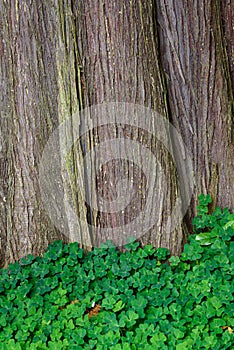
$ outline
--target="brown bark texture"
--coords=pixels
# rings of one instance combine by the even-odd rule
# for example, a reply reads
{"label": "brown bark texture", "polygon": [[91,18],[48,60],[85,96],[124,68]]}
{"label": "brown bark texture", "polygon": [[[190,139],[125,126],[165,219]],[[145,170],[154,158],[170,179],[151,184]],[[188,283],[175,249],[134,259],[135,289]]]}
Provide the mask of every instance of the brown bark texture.
{"label": "brown bark texture", "polygon": [[[211,193],[214,206],[234,208],[234,141],[233,98],[234,74],[234,0],[222,1],[218,0],[210,1],[167,0],[101,1],[50,0],[41,2],[0,0],[0,185],[0,257],[2,264],[6,265],[29,254],[39,255],[55,238],[67,241],[78,240],[82,246],[98,245],[107,239],[112,239],[120,245],[126,240],[120,237],[121,228],[133,221],[152,201],[145,218],[156,222],[145,234],[138,236],[142,244],[151,243],[155,246],[168,247],[174,255],[179,253],[191,227],[198,195],[202,193]],[[179,185],[180,151],[177,147],[175,137],[153,117],[148,125],[152,133],[127,123],[108,123],[108,116],[104,126],[97,117],[98,124],[92,128],[94,121],[92,113],[82,111],[98,104],[105,106],[114,102],[128,103],[153,109],[173,125],[181,136],[192,160],[192,168],[183,169],[184,173],[192,172],[194,177],[193,195],[185,220],[170,231],[165,229],[177,198],[188,199],[186,186]],[[64,134],[58,134],[57,147],[51,155],[51,172],[47,179],[48,199],[47,206],[43,201],[39,186],[39,166],[44,149],[49,138],[69,115],[72,124],[89,129],[78,141],[72,127],[66,126]],[[148,174],[160,174],[160,166],[165,177],[158,175],[153,186],[147,187],[148,178],[139,164],[116,156],[116,148],[109,147],[112,139],[126,140],[126,155],[128,151],[128,141],[135,141],[143,148],[149,150],[157,159],[157,164],[153,167],[149,159],[145,160]],[[66,157],[66,175],[58,176],[58,185],[64,189],[53,199],[48,196],[55,183],[50,182],[53,171],[58,173],[63,156],[60,150],[69,143],[71,138],[75,140]],[[112,210],[112,202],[129,187],[133,196],[125,208],[117,212]],[[100,160],[94,146],[105,142],[108,159],[97,169]],[[74,226],[70,211],[64,201],[65,195],[77,215],[78,229]],[[53,208],[54,213],[61,213],[55,224],[47,210]],[[170,153],[157,137],[160,132],[170,147]],[[93,151],[95,156],[90,163],[84,156]],[[78,178],[82,175],[84,186],[79,186]],[[108,210],[104,209],[103,201],[109,202]],[[142,155],[137,148],[136,160]],[[137,230],[142,231],[141,221]]]}
{"label": "brown bark texture", "polygon": [[[86,95],[85,103],[89,106],[106,102],[125,102],[152,108],[169,121],[164,80],[160,65],[157,35],[156,18],[152,1],[136,1],[132,2],[116,1],[86,1],[79,4],[80,21],[77,26],[81,44],[80,51],[84,67],[83,78]],[[123,243],[120,238],[122,229],[146,208],[146,202],[152,200],[151,194],[147,190],[146,182],[148,181],[137,163],[132,166],[128,160],[116,159],[116,150],[111,148],[107,147],[108,157],[112,151],[111,160],[106,162],[96,176],[97,188],[97,199],[99,206],[99,210],[89,210],[98,245],[102,240],[110,239]],[[166,182],[158,176],[154,190],[158,194],[156,201],[146,213],[146,221],[158,215],[158,220],[145,235],[140,236],[142,244],[149,242],[157,246],[167,247],[177,253],[180,249],[183,236],[181,223],[176,229],[169,233],[165,233],[165,225],[174,205],[178,190],[176,180],[176,171],[170,154],[155,137],[141,129],[122,123],[118,129],[114,124],[97,127],[93,135],[101,142],[114,138],[121,139],[120,132],[125,139],[135,140],[143,146],[147,147],[157,156],[167,180]],[[104,198],[111,202],[117,191],[118,181],[124,179],[129,183],[134,182],[134,197],[129,205],[124,210],[117,212],[111,212],[111,203],[109,212],[103,212],[100,198]],[[156,119],[150,121],[150,129],[154,131],[160,128]],[[133,230],[133,235],[144,230],[141,221],[138,227]],[[105,235],[101,229],[107,227],[113,227],[113,232]],[[150,170],[157,173],[157,167]]]}
{"label": "brown bark texture", "polygon": [[[233,29],[234,1],[168,1],[156,1],[160,43],[161,63],[167,78],[167,87],[171,116],[173,123],[179,131],[193,158],[193,167],[195,175],[194,199],[201,193],[210,193],[213,200],[213,207],[217,206],[234,208],[234,131],[233,108],[234,50],[234,33]],[[194,204],[190,206],[194,212]]]}
{"label": "brown bark texture", "polygon": [[1,145],[0,162],[1,194],[0,220],[1,240],[1,260],[6,264],[19,259],[29,253],[39,255],[50,242],[57,238],[62,238],[63,234],[55,229],[41,203],[38,182],[38,166],[43,148],[50,134],[58,123],[57,106],[57,90],[58,92],[56,61],[54,60],[56,47],[54,38],[56,30],[56,12],[49,2],[9,1],[0,1],[0,42],[1,54],[0,73],[1,95]]}

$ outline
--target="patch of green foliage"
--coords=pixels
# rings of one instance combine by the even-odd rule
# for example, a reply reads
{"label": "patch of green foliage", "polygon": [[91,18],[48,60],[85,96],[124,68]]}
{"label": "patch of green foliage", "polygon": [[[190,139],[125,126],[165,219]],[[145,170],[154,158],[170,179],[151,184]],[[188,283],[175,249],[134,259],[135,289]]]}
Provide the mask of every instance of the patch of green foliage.
{"label": "patch of green foliage", "polygon": [[[141,249],[138,242],[130,239],[125,252],[120,252],[111,242],[107,242],[100,248],[95,248],[86,255],[76,242],[66,245],[59,240],[50,245],[42,257],[35,257],[30,255],[0,271],[0,350],[39,349],[59,349],[80,350],[85,349],[110,350],[139,350],[174,349],[178,350],[197,349],[234,349],[234,306],[233,302],[234,240],[234,215],[227,209],[216,208],[212,215],[208,215],[208,205],[211,200],[210,196],[200,195],[199,200],[198,215],[194,220],[194,232],[180,257],[171,256],[168,250],[164,248],[154,249],[150,244]],[[102,307],[95,314],[94,302]],[[93,311],[93,317],[89,317]]]}

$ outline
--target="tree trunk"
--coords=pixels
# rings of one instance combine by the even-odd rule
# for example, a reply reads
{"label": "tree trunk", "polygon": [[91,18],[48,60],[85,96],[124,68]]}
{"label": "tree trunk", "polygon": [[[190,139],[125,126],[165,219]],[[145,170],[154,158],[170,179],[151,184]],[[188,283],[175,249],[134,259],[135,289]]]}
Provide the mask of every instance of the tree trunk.
{"label": "tree trunk", "polygon": [[[183,236],[181,223],[170,232],[165,230],[165,224],[170,216],[178,193],[178,185],[176,181],[176,172],[172,157],[157,139],[157,132],[163,132],[156,118],[150,120],[149,128],[152,132],[147,134],[143,129],[137,128],[128,121],[119,126],[112,122],[106,117],[106,125],[101,125],[101,117],[93,136],[101,142],[107,141],[106,152],[108,159],[102,167],[102,171],[96,172],[98,210],[93,210],[89,207],[92,226],[98,243],[107,239],[111,239],[120,246],[130,234],[140,237],[143,244],[151,242],[156,246],[168,247],[175,253],[180,252]],[[152,1],[136,1],[128,3],[121,1],[86,1],[79,4],[78,13],[78,32],[82,42],[81,53],[84,64],[84,73],[83,77],[89,106],[117,101],[150,107],[169,120],[163,75],[160,67],[155,13]],[[138,155],[133,167],[128,159],[119,159],[116,148],[111,149],[110,140],[114,138],[121,140],[120,133],[127,140],[135,140],[149,149],[159,161],[166,179],[156,176],[153,192],[157,193],[156,200],[150,210],[146,210],[147,204],[152,198],[147,190],[147,183],[149,179],[140,169],[141,164],[137,163]],[[130,185],[134,178],[134,200],[121,211],[113,211],[111,202],[119,196],[118,188],[122,186],[124,180]],[[136,217],[144,211],[148,222],[151,218],[155,218],[155,222],[145,236],[142,222],[136,227],[131,221]],[[109,201],[109,210],[104,212],[101,197]],[[159,174],[159,167],[148,164],[152,173]],[[127,145],[123,153],[127,154]],[[108,227],[114,230],[104,230]]]}
{"label": "tree trunk", "polygon": [[56,13],[49,3],[45,2],[41,3],[24,1],[0,1],[1,21],[0,27],[1,69],[0,73],[1,95],[1,148],[0,159],[1,201],[0,218],[1,228],[1,258],[5,265],[30,253],[37,255],[41,253],[48,244],[59,237],[65,239],[63,234],[54,228],[41,202],[38,181],[38,167],[43,149],[50,134],[58,124],[57,103],[58,90],[56,61],[53,59],[56,55],[56,44],[54,37],[56,30]]}
{"label": "tree trunk", "polygon": [[[107,239],[112,239],[120,247],[130,235],[138,237],[142,242],[167,247],[175,254],[180,252],[194,216],[197,196],[202,192],[211,194],[215,205],[234,207],[233,148],[233,91],[234,81],[233,0],[225,2],[204,0],[200,2],[159,0],[155,1],[136,0],[131,2],[99,0],[75,1],[64,0],[43,2],[13,1],[0,1],[0,87],[1,91],[0,148],[0,260],[6,265],[30,253],[38,256],[52,240],[77,241],[84,247],[97,246]],[[193,196],[185,224],[180,219],[174,226],[173,217],[181,219],[190,200],[192,190]],[[182,137],[182,141],[168,122],[172,123]],[[194,171],[195,189],[190,181]],[[130,118],[119,118],[123,114]],[[192,159],[190,164],[188,151]]]}
{"label": "tree trunk", "polygon": [[[160,0],[156,2],[157,8],[157,17],[159,25],[160,47],[162,65],[166,73],[170,108],[173,123],[179,131],[192,156],[195,175],[194,199],[201,193],[210,193],[213,200],[213,208],[217,206],[234,208],[234,155],[233,133],[234,129],[233,114],[233,91],[234,67],[233,55],[234,49],[233,32],[233,1],[226,2],[205,0],[201,2]],[[191,204],[192,216],[194,215],[194,207],[196,200]]]}

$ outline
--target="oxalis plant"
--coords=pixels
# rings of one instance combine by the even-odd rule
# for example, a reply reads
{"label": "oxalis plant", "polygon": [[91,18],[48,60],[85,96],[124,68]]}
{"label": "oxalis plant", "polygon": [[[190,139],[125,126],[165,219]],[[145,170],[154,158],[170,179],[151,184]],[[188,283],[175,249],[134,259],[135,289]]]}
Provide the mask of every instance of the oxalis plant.
{"label": "oxalis plant", "polygon": [[0,350],[39,349],[69,349],[80,350],[84,349],[113,350],[174,349],[178,350],[203,349],[234,349],[234,310],[233,297],[234,287],[233,282],[234,260],[234,215],[227,209],[221,210],[218,206],[210,216],[208,206],[211,201],[210,196],[201,195],[199,199],[198,214],[193,222],[194,230],[180,257],[170,256],[170,252],[164,248],[154,249],[151,244],[141,248],[133,238],[129,240],[124,252],[120,252],[110,241],[86,254],[76,243],[64,244],[59,240],[50,245],[42,257],[35,257],[30,255],[18,262],[11,264],[0,272]]}

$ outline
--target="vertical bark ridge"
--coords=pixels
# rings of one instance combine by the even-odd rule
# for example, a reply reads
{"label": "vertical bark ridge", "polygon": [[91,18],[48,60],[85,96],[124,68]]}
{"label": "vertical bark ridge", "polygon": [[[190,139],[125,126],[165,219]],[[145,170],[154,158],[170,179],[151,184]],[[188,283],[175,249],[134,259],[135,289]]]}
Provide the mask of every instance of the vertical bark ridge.
{"label": "vertical bark ridge", "polygon": [[[79,31],[82,44],[82,58],[84,62],[84,77],[87,88],[88,106],[106,102],[128,102],[143,105],[154,109],[168,119],[165,86],[160,68],[160,63],[158,59],[158,49],[157,36],[155,32],[156,24],[153,16],[154,10],[153,1],[136,1],[129,3],[122,1],[87,1],[78,5],[79,21]],[[153,242],[157,246],[169,246],[174,252],[178,252],[182,237],[182,231],[180,227],[170,235],[165,235],[162,228],[174,204],[177,193],[176,177],[175,166],[167,152],[154,137],[144,134],[144,142],[150,149],[154,148],[156,156],[163,165],[163,169],[168,181],[167,186],[161,182],[159,186],[159,193],[163,193],[159,199],[157,211],[161,213],[159,221],[144,240]],[[126,163],[114,161],[105,164],[97,176],[98,196],[98,202],[103,196],[111,201],[119,175],[124,174],[116,168],[126,167]],[[135,217],[144,206],[145,200],[143,195],[134,208],[123,216],[118,213],[107,214],[103,213],[100,206],[98,212],[92,212],[98,235],[101,227],[113,227],[113,235],[115,235],[114,227],[126,223],[130,217]],[[99,127],[92,137],[97,138],[99,142],[118,137],[118,128],[112,124],[107,127]],[[122,124],[123,137],[134,139],[141,143],[142,132]],[[126,176],[129,181],[133,178],[134,170],[129,167]],[[142,173],[138,187],[145,188],[145,180]],[[152,131],[158,129],[152,120]],[[99,242],[106,239],[114,237],[99,237]],[[113,161],[116,156],[113,152]]]}
{"label": "vertical bark ridge", "polygon": [[57,123],[57,94],[56,71],[53,59],[55,51],[54,39],[55,27],[55,16],[50,8],[50,4],[40,4],[34,3],[30,4],[26,1],[12,1],[9,3],[1,2],[2,15],[1,22],[4,29],[2,42],[6,55],[1,57],[1,65],[6,71],[2,73],[1,80],[5,90],[3,102],[8,131],[5,130],[7,149],[7,175],[4,179],[7,189],[7,221],[4,225],[5,253],[5,264],[19,259],[29,253],[38,254],[53,240],[63,236],[56,231],[44,210],[40,201],[40,194],[38,182],[38,169],[41,153],[48,137]]}
{"label": "vertical bark ridge", "polygon": [[[193,158],[193,166],[196,178],[195,199],[201,193],[210,193],[215,203],[222,206],[234,207],[233,152],[233,96],[230,84],[231,72],[228,66],[227,56],[222,34],[221,1],[205,1],[201,2],[193,1],[178,1],[174,3],[168,0],[157,1],[157,19],[159,23],[160,48],[162,65],[168,78],[168,85],[170,108],[174,125],[181,134]],[[190,209],[194,210],[194,203]]]}

